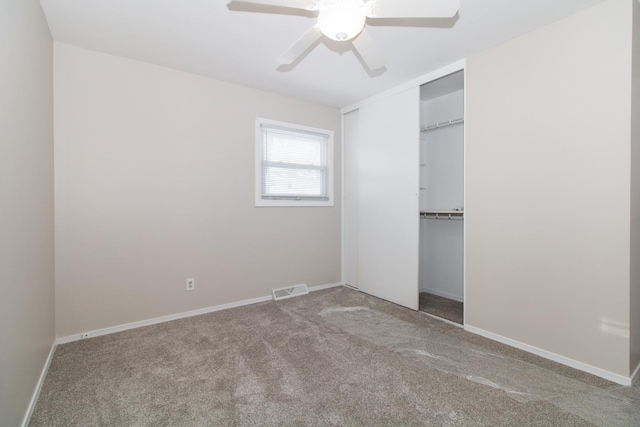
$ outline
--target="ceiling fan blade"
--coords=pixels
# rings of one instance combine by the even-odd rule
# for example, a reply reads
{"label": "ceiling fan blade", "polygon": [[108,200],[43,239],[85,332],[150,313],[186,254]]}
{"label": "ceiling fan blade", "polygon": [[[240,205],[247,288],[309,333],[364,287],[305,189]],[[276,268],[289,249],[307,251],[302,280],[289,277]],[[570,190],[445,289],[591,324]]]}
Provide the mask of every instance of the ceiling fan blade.
{"label": "ceiling fan blade", "polygon": [[279,65],[291,64],[316,42],[322,35],[318,26],[314,26],[302,36],[285,52],[279,57],[277,61]]}
{"label": "ceiling fan blade", "polygon": [[371,0],[365,4],[366,15],[370,18],[444,18],[453,17],[457,12],[459,8],[459,0]]}
{"label": "ceiling fan blade", "polygon": [[232,0],[232,3],[249,3],[272,6],[291,8],[309,10],[314,10],[315,6],[315,2],[312,0]]}
{"label": "ceiling fan blade", "polygon": [[364,28],[361,33],[356,38],[352,40],[352,44],[362,59],[372,71],[381,68],[385,65],[385,61],[374,42],[367,31]]}

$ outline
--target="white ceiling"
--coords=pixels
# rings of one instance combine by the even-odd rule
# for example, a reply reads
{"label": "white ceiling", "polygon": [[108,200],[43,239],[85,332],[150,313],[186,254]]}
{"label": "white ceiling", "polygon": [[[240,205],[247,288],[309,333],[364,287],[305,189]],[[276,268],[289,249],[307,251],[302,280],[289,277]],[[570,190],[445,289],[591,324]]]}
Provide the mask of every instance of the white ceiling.
{"label": "white ceiling", "polygon": [[160,65],[337,107],[346,106],[547,24],[603,1],[599,0],[462,0],[458,17],[447,20],[375,20],[375,25],[368,24],[368,30],[386,59],[386,68],[372,72],[363,65],[348,43],[333,42],[325,37],[300,60],[290,66],[278,67],[275,59],[315,23],[315,19],[295,10],[242,4],[228,5],[229,0],[41,0],[54,40],[78,46]]}

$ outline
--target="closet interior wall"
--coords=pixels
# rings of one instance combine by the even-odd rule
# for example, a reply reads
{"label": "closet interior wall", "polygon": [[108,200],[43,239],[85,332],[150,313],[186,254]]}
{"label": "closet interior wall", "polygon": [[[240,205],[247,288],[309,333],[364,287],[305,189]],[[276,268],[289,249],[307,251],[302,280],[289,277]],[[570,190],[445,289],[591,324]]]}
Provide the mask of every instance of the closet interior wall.
{"label": "closet interior wall", "polygon": [[[421,86],[421,96],[420,189],[420,213],[431,213],[429,218],[422,216],[420,223],[420,253],[419,290],[458,301],[463,301],[463,257],[464,253],[463,236],[464,223],[461,213],[456,213],[454,218],[449,219],[447,212],[464,210],[464,123],[459,123],[432,129],[433,125],[463,118],[464,106],[463,76],[462,71]],[[438,219],[432,218],[434,212],[441,212]]]}

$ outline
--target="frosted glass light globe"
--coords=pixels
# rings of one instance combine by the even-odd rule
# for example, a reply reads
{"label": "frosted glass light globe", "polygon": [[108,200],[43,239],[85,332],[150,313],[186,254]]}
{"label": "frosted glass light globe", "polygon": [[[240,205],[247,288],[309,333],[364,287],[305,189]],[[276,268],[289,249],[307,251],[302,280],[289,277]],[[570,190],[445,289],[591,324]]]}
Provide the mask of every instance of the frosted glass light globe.
{"label": "frosted glass light globe", "polygon": [[357,1],[337,2],[321,7],[319,11],[318,22],[321,32],[328,37],[334,40],[341,41],[350,40],[359,34],[363,30],[366,17],[364,9]]}

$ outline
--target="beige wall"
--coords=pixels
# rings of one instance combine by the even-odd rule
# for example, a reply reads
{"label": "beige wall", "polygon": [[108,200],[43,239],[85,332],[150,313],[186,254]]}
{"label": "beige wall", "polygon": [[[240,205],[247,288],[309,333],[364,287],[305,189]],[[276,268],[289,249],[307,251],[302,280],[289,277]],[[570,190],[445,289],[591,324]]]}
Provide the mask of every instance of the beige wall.
{"label": "beige wall", "polygon": [[631,292],[630,296],[631,306],[631,348],[630,369],[632,374],[640,362],[640,2],[633,0],[633,54],[632,79],[631,142],[631,172],[632,176],[631,183]]}
{"label": "beige wall", "polygon": [[0,1],[0,140],[0,283],[2,287],[0,302],[0,425],[19,426],[25,414],[48,355],[54,342],[54,260],[53,192],[53,115],[52,86],[52,41],[39,2],[35,0]]}
{"label": "beige wall", "polygon": [[[312,286],[340,281],[340,112],[336,109],[131,60],[54,43],[56,223],[56,331],[58,337],[236,301],[269,295],[271,289],[302,283]],[[254,208],[254,123],[256,116],[333,130],[335,134],[335,207]],[[195,292],[185,291],[185,279],[195,277]]]}
{"label": "beige wall", "polygon": [[466,324],[626,377],[629,373],[630,273],[630,164],[629,159],[631,40],[631,0],[611,0],[477,55],[467,60],[466,155]]}

